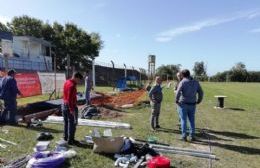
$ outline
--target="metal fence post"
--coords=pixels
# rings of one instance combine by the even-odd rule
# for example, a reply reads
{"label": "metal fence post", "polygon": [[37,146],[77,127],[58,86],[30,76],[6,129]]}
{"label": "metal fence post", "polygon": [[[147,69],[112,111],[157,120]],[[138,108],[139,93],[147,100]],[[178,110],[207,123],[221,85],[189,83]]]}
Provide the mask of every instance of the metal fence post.
{"label": "metal fence post", "polygon": [[93,58],[92,63],[92,76],[93,80],[92,78],[93,82],[93,87],[94,89],[96,85],[96,81],[95,70],[95,61]]}

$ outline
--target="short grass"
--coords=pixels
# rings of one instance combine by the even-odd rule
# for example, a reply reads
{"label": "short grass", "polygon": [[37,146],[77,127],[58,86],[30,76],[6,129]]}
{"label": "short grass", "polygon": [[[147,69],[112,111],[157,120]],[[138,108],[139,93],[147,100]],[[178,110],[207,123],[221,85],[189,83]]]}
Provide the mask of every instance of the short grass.
{"label": "short grass", "polygon": [[[212,167],[237,168],[235,167],[248,168],[256,168],[260,167],[260,100],[260,83],[201,83],[206,95],[202,104],[198,106],[196,114],[196,125],[197,129],[196,134],[199,141],[195,143],[183,142],[177,140],[180,136],[177,125],[178,121],[174,99],[173,89],[164,89],[164,100],[162,105],[160,121],[162,129],[156,133],[149,130],[149,124],[150,108],[145,106],[141,107],[137,107],[126,111],[124,117],[115,119],[113,121],[129,122],[134,128],[131,130],[113,130],[113,135],[123,135],[145,140],[150,136],[154,136],[158,137],[159,141],[163,143],[167,143],[177,147],[184,147],[209,151],[211,146],[212,152],[216,154],[219,160],[212,162]],[[36,142],[35,138],[38,132],[44,129],[29,129],[22,126],[18,127],[5,126],[1,129],[9,129],[9,134],[0,133],[0,137],[16,142],[19,146],[9,146],[4,150],[0,148],[0,156],[10,160],[24,154],[30,154]],[[76,146],[75,149],[78,153],[76,158],[72,159],[65,164],[64,167],[72,167],[79,168],[83,167],[94,168],[112,168],[114,161],[111,157],[92,153],[91,149],[87,147],[81,148]],[[171,158],[173,167],[197,168],[198,167],[209,167],[209,161],[205,159],[177,155],[165,154]],[[52,132],[56,139],[52,141],[52,147],[54,147],[54,142],[62,137],[62,126],[58,125],[53,125],[45,124],[44,130]],[[213,108],[217,102],[214,96],[219,94],[229,96],[225,101],[226,109],[222,110],[217,110]],[[76,138],[81,141],[85,135],[87,135],[92,128],[88,127],[80,126],[77,129]],[[38,99],[34,98],[19,100],[19,102],[26,103],[42,99],[39,96]],[[100,91],[111,91],[111,88],[102,87],[96,89]],[[210,138],[210,143],[207,142]]]}

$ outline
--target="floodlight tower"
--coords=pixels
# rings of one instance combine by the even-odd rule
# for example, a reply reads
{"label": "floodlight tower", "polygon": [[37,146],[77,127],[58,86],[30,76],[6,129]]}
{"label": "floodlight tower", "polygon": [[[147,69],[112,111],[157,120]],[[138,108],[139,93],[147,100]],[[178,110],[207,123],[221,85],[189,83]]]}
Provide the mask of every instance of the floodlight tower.
{"label": "floodlight tower", "polygon": [[156,56],[154,55],[149,55],[148,58],[148,76],[150,79],[151,81],[154,77],[155,73],[155,60]]}

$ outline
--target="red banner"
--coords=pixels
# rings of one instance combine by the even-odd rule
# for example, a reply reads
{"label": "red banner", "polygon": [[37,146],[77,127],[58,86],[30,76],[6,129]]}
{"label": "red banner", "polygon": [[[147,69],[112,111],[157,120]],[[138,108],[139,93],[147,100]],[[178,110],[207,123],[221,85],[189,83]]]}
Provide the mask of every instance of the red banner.
{"label": "red banner", "polygon": [[17,73],[15,77],[17,82],[17,84],[19,89],[23,95],[23,97],[27,97],[31,96],[40,95],[42,94],[41,89],[41,84],[37,73]]}

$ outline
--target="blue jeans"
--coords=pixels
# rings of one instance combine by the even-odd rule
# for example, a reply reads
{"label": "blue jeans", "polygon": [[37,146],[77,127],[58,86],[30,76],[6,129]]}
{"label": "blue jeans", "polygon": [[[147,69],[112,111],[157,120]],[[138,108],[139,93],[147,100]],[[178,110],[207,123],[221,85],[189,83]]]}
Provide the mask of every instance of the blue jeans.
{"label": "blue jeans", "polygon": [[91,104],[90,95],[90,90],[86,90],[85,95],[86,100],[86,104],[89,105]]}
{"label": "blue jeans", "polygon": [[159,127],[159,117],[160,113],[161,103],[158,103],[150,102],[151,108],[151,113],[150,122],[151,128],[155,129],[158,125]]}
{"label": "blue jeans", "polygon": [[[11,100],[11,99],[7,100],[4,100],[4,110],[1,115],[0,118],[1,122],[0,120],[1,123],[6,123],[6,122],[10,124],[15,124],[17,123],[16,118],[17,108],[17,104],[16,99]],[[8,120],[7,118],[8,112],[9,113]]]}
{"label": "blue jeans", "polygon": [[70,113],[68,105],[64,105],[63,103],[62,108],[62,113],[64,120],[64,140],[69,141],[74,141],[76,129],[78,113],[77,108],[75,110],[75,115],[73,115]]}
{"label": "blue jeans", "polygon": [[178,114],[178,119],[180,125],[181,123],[181,117],[180,112],[178,104],[176,110]]}
{"label": "blue jeans", "polygon": [[187,137],[186,133],[187,125],[187,118],[189,119],[190,127],[190,136],[193,137],[194,137],[195,133],[195,117],[196,105],[189,105],[185,104],[181,104],[178,106],[178,110],[181,118],[181,126],[182,138]]}

